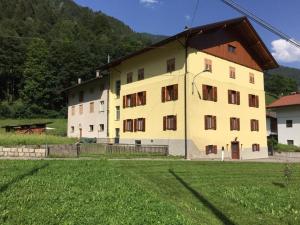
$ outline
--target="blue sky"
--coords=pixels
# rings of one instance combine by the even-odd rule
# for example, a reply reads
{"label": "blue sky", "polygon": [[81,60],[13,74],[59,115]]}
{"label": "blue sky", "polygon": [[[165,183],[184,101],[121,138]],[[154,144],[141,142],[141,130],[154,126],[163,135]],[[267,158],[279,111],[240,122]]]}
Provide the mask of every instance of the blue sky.
{"label": "blue sky", "polygon": [[[96,11],[101,11],[106,14],[115,17],[131,27],[134,31],[141,32],[146,32],[155,34],[172,35],[182,31],[185,25],[191,26],[191,19],[197,0],[74,0],[80,5],[89,7]],[[300,0],[235,0],[236,2],[290,36],[294,39],[300,41]],[[295,48],[271,33],[265,30],[253,22],[252,23],[270,50],[281,65],[300,68],[300,49]],[[196,26],[241,16],[241,15],[230,8],[219,0],[199,0],[199,5],[193,25]]]}

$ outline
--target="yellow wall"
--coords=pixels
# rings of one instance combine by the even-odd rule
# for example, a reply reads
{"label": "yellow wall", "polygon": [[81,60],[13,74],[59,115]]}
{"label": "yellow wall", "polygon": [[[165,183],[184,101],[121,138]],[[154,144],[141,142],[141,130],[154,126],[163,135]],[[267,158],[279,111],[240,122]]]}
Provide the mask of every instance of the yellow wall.
{"label": "yellow wall", "polygon": [[[145,138],[152,139],[156,138],[163,139],[182,139],[184,135],[183,130],[183,102],[184,94],[183,90],[184,66],[184,49],[178,42],[174,42],[163,47],[163,48],[151,51],[132,59],[128,60],[116,68],[111,70],[110,111],[109,119],[110,121],[110,137],[113,138],[115,134],[115,128],[119,126],[121,138],[129,138],[140,139]],[[136,93],[142,91],[146,91],[146,105],[123,109],[123,96],[126,95]],[[128,119],[135,119],[138,118],[146,118],[146,132],[127,132],[123,133],[123,120]],[[178,83],[179,94],[178,92],[178,100],[162,103],[161,100],[161,87]],[[163,131],[163,116],[167,115],[177,115],[177,131]],[[176,71],[169,73],[166,72],[166,61],[174,56],[176,60]],[[115,90],[115,81],[121,78],[121,90],[120,99],[116,99]],[[137,70],[144,67],[145,73],[145,79],[137,82]],[[119,105],[121,109],[121,117],[120,121],[115,121],[115,105]],[[127,84],[127,72],[133,72],[133,83]],[[121,75],[118,71],[117,70],[121,71]]]}
{"label": "yellow wall", "polygon": [[[226,149],[228,143],[230,149],[231,141],[237,139],[244,148],[252,148],[252,144],[259,143],[261,148],[267,146],[266,139],[265,99],[263,73],[201,52],[190,50],[188,61],[188,69],[189,73],[188,78],[188,137],[193,140],[195,145],[200,149],[204,150],[206,145],[212,144],[217,145],[219,150],[223,145]],[[212,73],[208,72],[204,72],[197,77],[195,81],[195,85],[198,89],[202,98],[202,84],[205,84],[217,87],[218,95],[218,102],[206,101],[199,98],[196,87],[194,95],[192,95],[192,80],[195,75],[204,70],[204,59],[212,59]],[[217,117],[217,130],[204,130],[204,115],[213,115]],[[235,90],[240,92],[240,105],[228,104],[228,90]],[[248,94],[254,94],[259,96],[259,108],[249,107],[248,98]],[[235,117],[240,118],[240,131],[230,131],[230,117]],[[255,119],[259,120],[259,132],[255,131],[251,132],[250,127],[250,119]],[[235,67],[236,71],[236,79],[229,78],[229,66]],[[249,83],[249,73],[254,73],[255,79],[255,84]]]}
{"label": "yellow wall", "polygon": [[[266,137],[265,100],[263,78],[263,73],[207,54],[202,52],[198,52],[193,49],[189,49],[188,64],[188,76],[187,80],[188,102],[187,108],[188,114],[188,139],[192,141],[199,150],[203,151],[206,145],[212,144],[218,145],[218,149],[231,143],[236,138],[244,148],[251,148],[253,143],[259,143],[262,149],[267,146]],[[161,48],[150,51],[127,60],[120,65],[110,70],[109,123],[109,134],[110,138],[115,138],[115,128],[120,128],[120,139],[179,139],[184,140],[184,72],[185,52],[183,47],[176,41],[166,45]],[[214,102],[201,100],[196,92],[192,96],[192,81],[193,77],[204,69],[204,58],[212,59],[213,73],[204,73],[198,76],[196,80],[196,84],[202,98],[202,84],[212,85],[218,87],[218,101]],[[142,91],[147,91],[147,101],[146,105],[123,109],[122,98],[124,95],[136,93]],[[123,119],[146,118],[146,132],[127,132],[123,133]],[[161,87],[178,83],[178,100],[164,103],[161,102]],[[168,115],[177,115],[177,131],[163,131],[163,116]],[[213,115],[217,116],[217,130],[204,130],[204,115]],[[228,104],[228,89],[240,91],[240,105],[234,105]],[[248,94],[252,94],[259,95],[259,108],[250,108],[248,105]],[[170,73],[166,73],[166,60],[176,57],[176,71]],[[236,117],[240,118],[240,131],[230,131],[230,117]],[[250,119],[259,119],[259,132],[250,132]],[[121,90],[120,99],[116,99],[115,92],[115,81],[121,78]],[[137,81],[137,70],[141,68],[145,68],[145,79],[141,81]],[[121,117],[120,121],[115,121],[115,106],[119,105],[121,110]],[[236,79],[229,78],[229,66],[235,67],[236,71]],[[126,84],[127,72],[133,72],[133,83]],[[249,83],[249,72],[255,74],[255,84]]]}

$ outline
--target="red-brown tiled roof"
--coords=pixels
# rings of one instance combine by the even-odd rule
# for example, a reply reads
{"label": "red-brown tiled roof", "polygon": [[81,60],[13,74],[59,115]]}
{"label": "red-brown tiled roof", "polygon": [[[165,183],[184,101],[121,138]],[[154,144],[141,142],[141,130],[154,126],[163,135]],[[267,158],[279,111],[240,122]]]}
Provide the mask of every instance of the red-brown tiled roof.
{"label": "red-brown tiled roof", "polygon": [[300,105],[300,93],[296,93],[298,94],[287,95],[289,96],[284,96],[267,106],[267,108],[274,108],[283,107],[287,106]]}

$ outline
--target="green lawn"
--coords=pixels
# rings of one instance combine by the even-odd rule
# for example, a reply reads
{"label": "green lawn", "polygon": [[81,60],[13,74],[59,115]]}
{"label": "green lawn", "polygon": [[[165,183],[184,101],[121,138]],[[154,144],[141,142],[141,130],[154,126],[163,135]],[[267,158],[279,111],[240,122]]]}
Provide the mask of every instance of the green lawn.
{"label": "green lawn", "polygon": [[48,130],[47,133],[50,134],[61,136],[66,136],[67,134],[67,119],[0,119],[0,133],[4,133],[5,131],[5,129],[1,128],[2,126],[11,125],[30,124],[34,123],[51,122],[51,124],[48,124],[47,127],[54,128],[56,128],[52,130]]}
{"label": "green lawn", "polygon": [[[0,122],[0,146],[6,146],[29,145],[44,145],[47,141],[47,144],[71,144],[76,142],[76,139],[66,138],[67,132],[67,119],[2,119]],[[5,133],[5,129],[1,128],[2,126],[11,125],[30,124],[35,123],[39,123],[42,122],[52,122],[46,126],[55,129],[47,130],[47,135],[24,135],[9,133]]]}
{"label": "green lawn", "polygon": [[80,160],[76,161],[0,161],[0,224],[81,224],[136,224],[140,225],[149,224],[252,224],[300,224],[300,165],[295,163],[292,167],[293,172],[291,181],[288,187],[284,187],[283,176],[284,164],[254,163],[237,163],[203,162],[165,160],[155,161],[115,161],[99,160],[89,161]]}

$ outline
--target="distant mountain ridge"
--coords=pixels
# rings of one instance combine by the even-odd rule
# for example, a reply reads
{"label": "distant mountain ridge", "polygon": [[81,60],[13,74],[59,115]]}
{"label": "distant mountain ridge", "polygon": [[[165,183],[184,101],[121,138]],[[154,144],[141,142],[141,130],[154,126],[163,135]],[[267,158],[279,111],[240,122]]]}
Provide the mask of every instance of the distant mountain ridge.
{"label": "distant mountain ridge", "polygon": [[300,91],[300,69],[283,66],[281,66],[278,68],[266,71],[265,74],[266,77],[271,76],[276,74],[291,78],[295,80],[296,80],[299,89]]}

